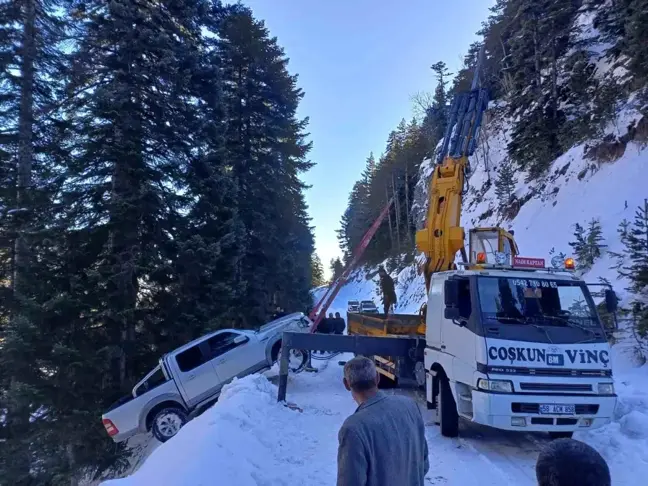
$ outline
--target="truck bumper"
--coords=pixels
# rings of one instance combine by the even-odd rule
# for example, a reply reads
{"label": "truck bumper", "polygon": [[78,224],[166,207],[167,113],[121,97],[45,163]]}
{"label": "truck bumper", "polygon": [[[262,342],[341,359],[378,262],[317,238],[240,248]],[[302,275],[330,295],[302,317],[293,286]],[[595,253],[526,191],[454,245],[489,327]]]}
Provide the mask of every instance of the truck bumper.
{"label": "truck bumper", "polygon": [[[583,430],[589,430],[600,427],[611,422],[617,400],[617,396],[574,396],[501,394],[472,390],[473,422],[501,429],[523,431],[564,432]],[[540,404],[552,404],[575,405],[576,415],[558,415],[540,414]]]}

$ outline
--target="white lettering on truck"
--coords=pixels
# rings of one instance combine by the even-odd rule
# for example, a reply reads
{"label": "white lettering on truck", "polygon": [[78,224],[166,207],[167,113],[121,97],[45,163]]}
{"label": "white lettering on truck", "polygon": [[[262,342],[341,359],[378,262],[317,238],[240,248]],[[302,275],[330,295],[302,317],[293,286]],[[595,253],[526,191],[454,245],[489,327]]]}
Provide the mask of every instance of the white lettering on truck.
{"label": "white lettering on truck", "polygon": [[509,346],[491,346],[488,350],[489,359],[514,362],[544,363],[550,366],[565,366],[565,354],[571,364],[600,364],[606,369],[610,361],[608,350],[601,350],[565,349],[564,354],[557,348],[550,348],[549,350],[536,348]]}

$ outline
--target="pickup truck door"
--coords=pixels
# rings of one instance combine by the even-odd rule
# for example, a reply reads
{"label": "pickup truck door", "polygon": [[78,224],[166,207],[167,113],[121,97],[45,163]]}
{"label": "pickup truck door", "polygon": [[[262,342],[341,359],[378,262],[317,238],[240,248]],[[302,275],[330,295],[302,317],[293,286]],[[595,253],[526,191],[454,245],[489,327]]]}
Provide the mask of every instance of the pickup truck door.
{"label": "pickup truck door", "polygon": [[262,365],[265,360],[265,343],[261,343],[256,336],[229,330],[225,330],[209,338],[206,342],[210,352],[210,359],[222,383],[228,382],[235,377],[241,377],[253,371],[257,371]]}
{"label": "pickup truck door", "polygon": [[209,351],[204,341],[178,353],[178,354],[171,358],[176,361],[175,366],[178,371],[178,385],[184,392],[184,397],[188,405],[192,407],[204,400],[217,393],[221,386],[223,380],[219,378],[217,371],[209,360]]}

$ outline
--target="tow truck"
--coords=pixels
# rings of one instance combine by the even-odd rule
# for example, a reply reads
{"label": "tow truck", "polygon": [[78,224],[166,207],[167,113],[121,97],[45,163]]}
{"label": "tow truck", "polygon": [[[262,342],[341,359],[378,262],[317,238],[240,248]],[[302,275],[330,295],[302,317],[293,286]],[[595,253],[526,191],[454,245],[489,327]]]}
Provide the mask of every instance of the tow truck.
{"label": "tow truck", "polygon": [[[381,386],[393,386],[410,381],[424,389],[427,406],[433,411],[443,436],[454,437],[459,434],[459,418],[500,429],[547,432],[553,437],[569,437],[577,430],[589,430],[611,422],[616,404],[609,345],[592,297],[586,284],[574,274],[574,259],[553,259],[549,267],[544,259],[520,256],[513,232],[499,227],[470,229],[468,252],[465,247],[465,231],[460,225],[462,199],[471,168],[468,157],[474,153],[482,118],[488,102],[486,90],[478,88],[478,66],[471,91],[457,95],[453,101],[449,123],[430,183],[427,217],[424,228],[416,232],[416,246],[425,256],[423,270],[428,298],[417,315],[396,314],[387,316],[348,313],[349,336],[299,335],[284,333],[283,347],[348,351],[373,357],[381,377]],[[279,399],[285,399],[289,362],[281,360]],[[607,312],[616,312],[617,299],[612,288],[604,291]]]}

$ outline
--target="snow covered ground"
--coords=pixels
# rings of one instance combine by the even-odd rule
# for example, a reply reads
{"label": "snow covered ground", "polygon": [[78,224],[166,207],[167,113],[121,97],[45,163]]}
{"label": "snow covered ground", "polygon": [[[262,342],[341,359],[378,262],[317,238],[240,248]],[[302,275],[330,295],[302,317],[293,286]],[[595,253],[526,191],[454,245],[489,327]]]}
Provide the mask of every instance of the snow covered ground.
{"label": "snow covered ground", "polygon": [[[346,417],[354,411],[355,405],[341,383],[342,369],[338,362],[350,356],[340,356],[318,365],[322,368],[317,374],[303,373],[289,378],[288,400],[302,409],[294,410],[277,403],[276,370],[246,377],[229,385],[218,403],[188,424],[170,441],[158,447],[134,475],[127,478],[104,482],[104,486],[204,486],[216,484],[238,486],[335,485],[336,471],[337,431]],[[431,424],[428,411],[421,409],[426,418],[431,468],[427,478],[428,484],[473,486],[536,485],[534,467],[538,452],[548,439],[545,435],[509,433],[463,424],[460,439],[449,439],[440,437],[438,427]],[[636,484],[636,479],[648,474],[648,368],[633,369],[618,355],[621,367],[628,366],[617,380],[621,399],[618,411],[618,421],[602,429],[574,435],[577,439],[586,441],[599,450],[610,464],[614,485]]]}

